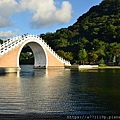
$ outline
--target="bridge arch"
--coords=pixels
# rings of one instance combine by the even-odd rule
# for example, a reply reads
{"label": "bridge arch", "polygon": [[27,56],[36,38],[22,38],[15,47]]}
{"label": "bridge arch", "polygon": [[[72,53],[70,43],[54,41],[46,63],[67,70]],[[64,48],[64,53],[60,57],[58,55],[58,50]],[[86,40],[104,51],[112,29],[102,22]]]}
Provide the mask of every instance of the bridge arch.
{"label": "bridge arch", "polygon": [[41,45],[39,41],[35,39],[31,40],[29,40],[23,43],[20,48],[18,53],[17,60],[17,67],[21,67],[20,66],[19,62],[20,54],[24,46],[26,45],[30,47],[33,53],[34,57],[34,67],[37,68],[37,67],[42,68],[47,68],[48,64],[48,58],[45,48]]}
{"label": "bridge arch", "polygon": [[36,35],[22,35],[24,36],[19,36],[9,39],[2,44],[0,44],[0,67],[4,68],[6,72],[6,69],[9,69],[15,71],[20,68],[19,62],[20,54],[24,46],[27,45],[30,47],[33,52],[34,58],[34,67],[37,68],[57,68],[62,68],[66,67],[71,66],[70,62],[65,60],[57,55],[54,51],[50,46],[46,44],[44,40],[43,39]]}

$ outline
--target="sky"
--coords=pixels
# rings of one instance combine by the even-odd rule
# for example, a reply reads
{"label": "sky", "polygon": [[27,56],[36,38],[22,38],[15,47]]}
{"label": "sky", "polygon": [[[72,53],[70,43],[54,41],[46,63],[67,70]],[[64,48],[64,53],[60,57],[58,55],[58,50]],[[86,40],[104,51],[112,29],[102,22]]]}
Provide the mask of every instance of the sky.
{"label": "sky", "polygon": [[0,0],[0,39],[4,40],[5,39],[11,38],[15,36],[26,34],[26,33],[31,34],[39,35],[41,34],[45,34],[49,32],[53,32],[52,33],[59,29],[68,27],[76,22],[78,18],[88,11],[93,6],[98,5],[103,1],[101,0]]}

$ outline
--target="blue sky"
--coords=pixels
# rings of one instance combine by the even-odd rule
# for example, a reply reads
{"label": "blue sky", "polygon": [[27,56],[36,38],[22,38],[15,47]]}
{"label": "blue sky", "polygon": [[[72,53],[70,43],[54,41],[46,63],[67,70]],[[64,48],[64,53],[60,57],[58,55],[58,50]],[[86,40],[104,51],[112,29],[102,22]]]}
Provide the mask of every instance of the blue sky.
{"label": "blue sky", "polygon": [[59,29],[62,28],[66,28],[71,25],[75,23],[79,17],[80,16],[88,11],[92,6],[98,5],[103,1],[101,0],[0,0],[0,39],[5,39],[10,38],[17,35],[22,35],[26,33],[31,34],[36,34],[38,35],[44,33],[44,34],[48,32],[54,32]]}

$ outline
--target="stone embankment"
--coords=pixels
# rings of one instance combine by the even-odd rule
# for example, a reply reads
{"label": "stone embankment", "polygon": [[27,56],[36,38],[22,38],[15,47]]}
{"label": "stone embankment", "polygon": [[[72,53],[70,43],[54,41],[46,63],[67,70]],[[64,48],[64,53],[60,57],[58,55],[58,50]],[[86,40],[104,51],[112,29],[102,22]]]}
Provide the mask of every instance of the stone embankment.
{"label": "stone embankment", "polygon": [[71,65],[71,67],[69,68],[74,69],[98,69],[98,65]]}
{"label": "stone embankment", "polygon": [[70,69],[79,69],[77,70],[86,69],[120,69],[120,66],[109,66],[101,67],[98,65],[72,65],[71,64]]}

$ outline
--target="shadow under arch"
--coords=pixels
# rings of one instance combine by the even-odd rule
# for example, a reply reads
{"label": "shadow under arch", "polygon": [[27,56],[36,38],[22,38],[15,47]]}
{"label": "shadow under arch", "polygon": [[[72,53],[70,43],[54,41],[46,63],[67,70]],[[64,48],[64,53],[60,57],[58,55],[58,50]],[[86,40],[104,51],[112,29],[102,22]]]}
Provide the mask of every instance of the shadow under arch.
{"label": "shadow under arch", "polygon": [[45,49],[40,43],[38,40],[29,40],[31,41],[27,41],[22,44],[18,53],[17,62],[17,67],[20,67],[19,58],[20,60],[20,54],[25,45],[29,46],[33,53],[34,57],[34,68],[47,68],[48,64],[48,59],[47,54]]}

